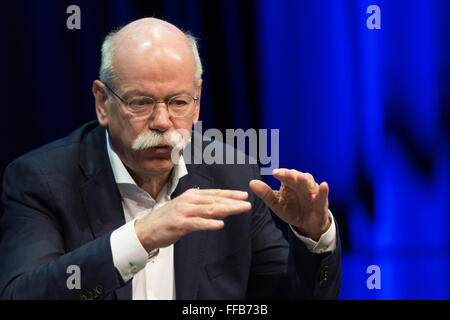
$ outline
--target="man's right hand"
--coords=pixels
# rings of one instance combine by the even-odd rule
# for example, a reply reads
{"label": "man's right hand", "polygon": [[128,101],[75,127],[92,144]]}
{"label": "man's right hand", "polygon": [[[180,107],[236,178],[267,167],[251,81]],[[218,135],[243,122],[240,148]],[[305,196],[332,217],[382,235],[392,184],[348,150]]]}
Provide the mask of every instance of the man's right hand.
{"label": "man's right hand", "polygon": [[153,249],[166,247],[176,242],[183,236],[191,232],[201,230],[218,230],[224,227],[223,219],[228,216],[242,213],[251,210],[251,203],[246,200],[248,196],[247,192],[233,190],[211,189],[197,190],[199,189],[189,189],[179,196],[158,209],[142,218],[135,221],[135,228],[137,236],[143,246],[148,252]]}

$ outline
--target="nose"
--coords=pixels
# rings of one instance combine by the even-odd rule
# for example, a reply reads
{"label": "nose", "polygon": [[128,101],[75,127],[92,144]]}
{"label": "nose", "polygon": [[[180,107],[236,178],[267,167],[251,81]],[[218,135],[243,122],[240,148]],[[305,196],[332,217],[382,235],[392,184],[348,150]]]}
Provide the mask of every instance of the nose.
{"label": "nose", "polygon": [[161,132],[164,132],[170,129],[172,125],[172,123],[170,119],[170,116],[168,112],[167,107],[164,102],[158,102],[156,105],[154,110],[149,120],[149,128],[155,130],[157,130]]}

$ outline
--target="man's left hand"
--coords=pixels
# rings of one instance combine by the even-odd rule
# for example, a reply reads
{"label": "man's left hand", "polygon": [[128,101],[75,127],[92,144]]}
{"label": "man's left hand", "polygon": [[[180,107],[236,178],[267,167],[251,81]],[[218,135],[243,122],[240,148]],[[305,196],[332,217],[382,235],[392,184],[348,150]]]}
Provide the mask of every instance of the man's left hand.
{"label": "man's left hand", "polygon": [[316,183],[312,175],[308,173],[303,173],[296,170],[280,169],[273,170],[273,176],[281,182],[280,190],[276,191],[272,190],[267,184],[259,180],[254,180],[250,181],[250,187],[254,193],[264,201],[280,219],[293,226],[296,231],[302,235],[318,241],[323,233],[327,231],[331,224],[331,220],[328,211],[328,198],[329,188],[327,182],[322,182],[320,185]]}

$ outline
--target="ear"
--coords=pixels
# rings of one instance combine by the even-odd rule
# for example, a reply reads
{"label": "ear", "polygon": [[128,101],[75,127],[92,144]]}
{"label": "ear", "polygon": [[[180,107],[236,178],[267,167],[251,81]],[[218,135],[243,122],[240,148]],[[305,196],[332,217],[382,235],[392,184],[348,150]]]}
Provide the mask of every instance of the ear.
{"label": "ear", "polygon": [[198,83],[197,91],[197,95],[198,99],[195,103],[195,108],[193,117],[193,121],[194,125],[199,120],[200,106],[201,97],[202,85],[202,79],[200,79]]}
{"label": "ear", "polygon": [[92,91],[94,95],[95,99],[95,103],[96,113],[98,121],[101,126],[106,127],[108,124],[108,110],[107,106],[108,98],[105,85],[100,81],[96,79],[93,83]]}

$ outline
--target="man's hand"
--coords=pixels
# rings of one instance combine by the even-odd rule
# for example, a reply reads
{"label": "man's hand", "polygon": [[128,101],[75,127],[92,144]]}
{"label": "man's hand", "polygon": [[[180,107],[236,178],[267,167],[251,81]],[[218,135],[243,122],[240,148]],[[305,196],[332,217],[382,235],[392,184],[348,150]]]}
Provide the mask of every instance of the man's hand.
{"label": "man's hand", "polygon": [[148,252],[153,249],[166,247],[174,243],[183,236],[191,232],[201,230],[217,230],[223,228],[224,224],[223,219],[228,216],[242,213],[251,210],[251,202],[245,201],[248,196],[247,192],[231,190],[209,189],[200,190],[194,189],[189,189],[179,196],[153,212],[135,222],[135,228],[137,236],[143,246]]}
{"label": "man's hand", "polygon": [[281,181],[281,187],[279,191],[274,191],[266,184],[259,180],[254,180],[250,181],[250,187],[254,193],[264,201],[280,219],[293,226],[299,233],[316,241],[318,241],[323,233],[328,229],[331,224],[328,211],[328,198],[329,188],[327,182],[322,182],[319,186],[314,180],[313,176],[308,173],[303,173],[296,170],[278,169],[273,172],[274,177]]}

